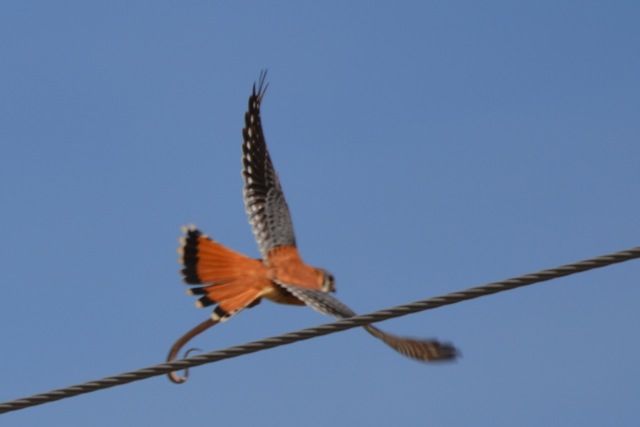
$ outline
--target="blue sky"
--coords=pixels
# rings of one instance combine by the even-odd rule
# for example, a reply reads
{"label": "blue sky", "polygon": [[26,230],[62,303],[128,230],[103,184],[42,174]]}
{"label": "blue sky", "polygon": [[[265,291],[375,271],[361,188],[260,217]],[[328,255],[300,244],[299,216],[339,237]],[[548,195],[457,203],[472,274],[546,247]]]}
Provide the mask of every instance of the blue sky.
{"label": "blue sky", "polygon": [[[640,7],[637,2],[507,1],[354,2],[78,1],[4,1],[0,5],[0,214],[2,293],[0,308],[3,342],[1,401],[159,363],[176,337],[209,315],[184,294],[175,253],[180,226],[192,222],[223,243],[252,256],[259,255],[242,207],[240,169],[241,126],[250,86],[262,68],[269,68],[270,87],[262,109],[267,140],[291,208],[304,259],[335,273],[339,298],[362,313],[639,245],[640,59]],[[456,343],[464,355],[456,364],[427,366],[401,358],[359,329],[195,369],[189,382],[179,387],[161,377],[1,416],[10,426],[73,425],[415,425],[454,426],[635,425],[640,382],[638,262],[630,263],[386,322],[379,326],[399,334],[433,337]],[[262,304],[198,338],[194,345],[212,350],[329,321],[309,309]]]}

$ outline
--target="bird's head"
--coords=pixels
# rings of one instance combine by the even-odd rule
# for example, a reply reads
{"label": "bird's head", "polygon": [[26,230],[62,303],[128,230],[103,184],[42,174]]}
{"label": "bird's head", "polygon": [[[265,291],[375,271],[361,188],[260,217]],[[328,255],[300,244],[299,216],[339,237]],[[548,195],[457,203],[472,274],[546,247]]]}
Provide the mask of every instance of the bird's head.
{"label": "bird's head", "polygon": [[336,291],[335,286],[335,280],[333,275],[329,272],[325,270],[321,269],[320,270],[321,274],[322,272],[322,291],[325,292],[334,292]]}

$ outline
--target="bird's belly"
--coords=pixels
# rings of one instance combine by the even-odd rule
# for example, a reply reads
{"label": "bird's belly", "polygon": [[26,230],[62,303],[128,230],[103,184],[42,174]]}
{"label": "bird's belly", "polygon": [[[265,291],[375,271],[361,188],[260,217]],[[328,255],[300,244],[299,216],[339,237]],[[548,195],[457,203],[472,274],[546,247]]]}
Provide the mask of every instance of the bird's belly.
{"label": "bird's belly", "polygon": [[276,303],[292,305],[304,305],[304,303],[290,293],[285,289],[281,287],[276,284],[272,284],[265,292],[262,296]]}

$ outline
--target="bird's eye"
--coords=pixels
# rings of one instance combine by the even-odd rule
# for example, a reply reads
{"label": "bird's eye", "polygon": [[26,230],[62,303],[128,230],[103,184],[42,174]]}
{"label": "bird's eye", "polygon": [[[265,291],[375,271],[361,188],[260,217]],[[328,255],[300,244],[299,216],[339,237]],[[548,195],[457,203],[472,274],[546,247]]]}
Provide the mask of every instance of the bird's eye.
{"label": "bird's eye", "polygon": [[322,287],[324,292],[335,292],[335,281],[334,277],[331,273],[325,272],[324,271],[323,283]]}

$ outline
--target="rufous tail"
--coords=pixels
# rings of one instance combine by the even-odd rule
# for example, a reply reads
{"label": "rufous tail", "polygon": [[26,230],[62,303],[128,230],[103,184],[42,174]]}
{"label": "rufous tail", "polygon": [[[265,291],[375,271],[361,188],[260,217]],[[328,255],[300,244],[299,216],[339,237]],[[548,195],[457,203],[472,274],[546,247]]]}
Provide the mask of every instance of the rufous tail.
{"label": "rufous tail", "polygon": [[260,260],[253,259],[228,248],[206,236],[194,227],[184,227],[185,236],[181,240],[181,245],[179,249],[180,261],[183,266],[181,271],[185,284],[194,285],[187,292],[191,295],[202,295],[196,303],[197,307],[205,307],[217,304],[212,317],[225,320],[244,308],[252,307],[258,304],[264,291],[270,284],[265,267]]}
{"label": "rufous tail", "polygon": [[[265,268],[259,260],[252,259],[230,249],[214,241],[192,226],[183,228],[185,234],[180,240],[180,246],[178,250],[182,267],[181,272],[185,283],[194,286],[188,289],[188,294],[201,296],[195,303],[199,307],[216,306],[210,318],[194,327],[177,340],[171,348],[167,358],[168,363],[175,360],[181,350],[191,339],[220,322],[226,320],[244,308],[253,307],[260,302],[262,293],[270,283],[267,277]],[[171,381],[178,384],[186,382],[189,369],[185,369],[183,377],[172,371],[167,375]]]}

